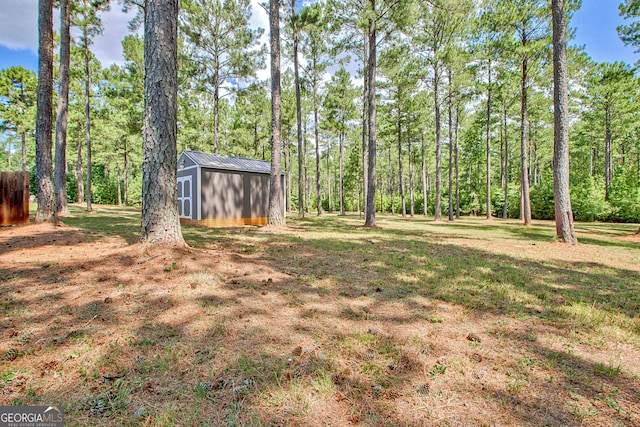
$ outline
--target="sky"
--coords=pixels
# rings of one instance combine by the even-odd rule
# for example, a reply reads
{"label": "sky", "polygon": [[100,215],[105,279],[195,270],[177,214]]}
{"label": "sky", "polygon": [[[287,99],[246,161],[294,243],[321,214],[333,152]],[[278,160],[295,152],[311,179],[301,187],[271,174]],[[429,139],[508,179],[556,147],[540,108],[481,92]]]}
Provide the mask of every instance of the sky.
{"label": "sky", "polygon": [[[640,54],[635,53],[633,47],[625,47],[618,37],[615,27],[624,22],[619,16],[617,6],[621,0],[583,0],[582,8],[576,14],[571,24],[576,30],[576,39],[571,43],[585,46],[587,52],[596,62],[605,62],[622,61],[633,64],[640,59]],[[37,0],[0,0],[0,69],[18,65],[37,71]],[[127,23],[133,14],[125,15],[117,2],[113,2],[111,10],[103,15],[104,33],[96,38],[92,49],[105,68],[112,63],[123,64],[120,42],[128,32]],[[266,13],[258,4],[258,0],[252,0],[253,10],[252,24],[266,28],[268,24]],[[268,78],[268,72],[264,70],[258,74],[260,79]],[[53,17],[57,29],[59,20],[57,15]],[[267,41],[268,33],[264,32],[263,42]]]}

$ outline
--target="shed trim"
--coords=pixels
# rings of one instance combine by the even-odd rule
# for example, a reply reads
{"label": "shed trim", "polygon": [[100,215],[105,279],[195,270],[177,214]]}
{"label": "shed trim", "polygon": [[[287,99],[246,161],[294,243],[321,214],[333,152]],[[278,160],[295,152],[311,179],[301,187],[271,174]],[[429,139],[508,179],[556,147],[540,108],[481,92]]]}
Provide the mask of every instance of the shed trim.
{"label": "shed trim", "polygon": [[193,169],[201,167],[198,165],[191,165],[193,166],[184,167],[179,169],[180,171],[184,171]]}
{"label": "shed trim", "polygon": [[201,169],[200,165],[196,165],[197,170],[196,175],[196,182],[198,198],[197,211],[197,219],[200,220],[202,219],[202,184]]}

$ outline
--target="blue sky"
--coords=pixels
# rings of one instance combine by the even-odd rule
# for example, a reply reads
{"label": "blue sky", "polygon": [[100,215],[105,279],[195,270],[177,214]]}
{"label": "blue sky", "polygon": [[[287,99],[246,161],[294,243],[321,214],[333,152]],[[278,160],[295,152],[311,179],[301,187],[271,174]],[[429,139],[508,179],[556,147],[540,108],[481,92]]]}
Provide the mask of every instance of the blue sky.
{"label": "blue sky", "polygon": [[625,46],[619,38],[616,30],[617,26],[623,24],[624,20],[619,16],[618,5],[622,0],[582,0],[582,8],[577,12],[570,24],[576,29],[576,37],[572,44],[585,46],[587,52],[596,62],[607,62],[622,61],[633,64],[640,59],[640,54],[634,53],[634,48]]}
{"label": "blue sky", "polygon": [[[584,45],[587,51],[595,61],[602,62],[622,61],[633,64],[640,59],[640,54],[634,53],[634,48],[624,46],[617,35],[616,27],[624,21],[619,17],[617,6],[621,0],[583,0],[582,8],[576,14],[571,25],[576,28],[576,39],[572,42],[577,45]],[[37,70],[37,0],[0,0],[0,70],[17,64],[33,70]],[[111,11],[103,17],[105,33],[96,39],[94,50],[104,66],[122,62],[120,42],[127,32],[126,26],[129,16],[123,14],[115,3]],[[255,15],[261,14],[261,7],[253,7]],[[258,22],[262,26],[266,26],[266,22]],[[264,21],[264,17],[260,17],[257,21]],[[57,22],[57,17],[53,20]]]}

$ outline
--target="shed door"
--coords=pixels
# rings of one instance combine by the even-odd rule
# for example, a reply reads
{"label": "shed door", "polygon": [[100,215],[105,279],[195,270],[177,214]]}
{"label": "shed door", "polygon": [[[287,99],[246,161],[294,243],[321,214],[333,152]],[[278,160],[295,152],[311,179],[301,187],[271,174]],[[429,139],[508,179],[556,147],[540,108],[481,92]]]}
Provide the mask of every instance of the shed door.
{"label": "shed door", "polygon": [[185,176],[177,178],[178,202],[178,208],[180,217],[188,218],[192,218],[192,176]]}

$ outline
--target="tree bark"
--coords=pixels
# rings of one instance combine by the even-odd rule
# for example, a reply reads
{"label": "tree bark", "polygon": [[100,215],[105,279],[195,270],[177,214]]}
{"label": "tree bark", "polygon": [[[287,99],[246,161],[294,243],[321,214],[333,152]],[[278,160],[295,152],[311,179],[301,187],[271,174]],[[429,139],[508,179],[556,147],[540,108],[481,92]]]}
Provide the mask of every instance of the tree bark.
{"label": "tree bark", "polygon": [[433,91],[435,110],[435,119],[436,141],[435,155],[436,161],[436,179],[435,210],[434,221],[441,221],[442,217],[441,199],[442,189],[442,176],[441,153],[441,132],[440,119],[439,90],[439,84],[438,67],[434,64],[434,93]]}
{"label": "tree bark", "polygon": [[363,212],[366,213],[367,199],[368,175],[368,149],[367,145],[368,131],[368,92],[369,88],[368,79],[368,55],[367,51],[368,45],[368,37],[366,32],[364,33],[363,52],[363,97],[362,120],[362,145],[363,185]]}
{"label": "tree bark", "polygon": [[[219,81],[218,72],[217,68],[214,74],[214,103],[213,107],[214,117],[214,154],[218,155],[219,151],[219,97],[219,88],[218,79]],[[216,60],[216,68],[218,63]]]}
{"label": "tree bark", "polygon": [[177,202],[177,40],[178,0],[146,0],[144,27],[144,59],[145,65],[144,96],[143,155],[143,183],[141,241],[146,245],[185,245],[181,231]]}
{"label": "tree bark", "polygon": [[314,119],[315,152],[316,156],[316,182],[317,204],[317,214],[318,216],[322,215],[322,205],[321,186],[320,163],[319,136],[318,104],[318,87],[317,89],[318,81],[317,70],[315,62],[317,58],[313,58],[313,97]]}
{"label": "tree bark", "polygon": [[421,131],[421,171],[422,185],[423,207],[423,215],[427,217],[428,213],[427,187],[426,159],[425,156],[426,153],[425,148],[424,135],[424,131]]}
{"label": "tree bark", "polygon": [[[527,85],[527,69],[528,59],[525,57],[522,61],[521,88],[521,218],[526,226],[531,226],[531,213],[529,189],[529,178],[527,158],[527,146],[528,148],[527,133],[528,124],[527,117],[527,94],[528,90]],[[527,41],[523,41],[524,46]]]}
{"label": "tree bark", "polygon": [[89,36],[85,27],[84,37],[85,77],[85,128],[87,156],[87,170],[86,193],[86,207],[87,211],[92,212],[91,172],[91,131],[90,108],[90,86],[91,82],[90,77],[90,69],[89,62],[90,64],[88,38]]}
{"label": "tree bark", "polygon": [[124,144],[123,175],[124,197],[124,202],[127,207],[129,205],[128,194],[128,171],[128,150],[125,138]]}
{"label": "tree bark", "polygon": [[[368,41],[369,49],[367,65],[367,79],[368,145],[368,162],[366,202],[365,211],[365,226],[372,227],[376,226],[375,210],[376,176],[376,153],[377,149],[376,108],[376,79],[377,57],[377,38],[376,19],[371,16],[369,22]],[[375,0],[370,0],[372,14],[376,11]]]}
{"label": "tree bark", "polygon": [[[395,214],[395,210],[394,189],[394,181],[393,168],[391,151],[392,151],[391,145],[389,145],[388,156],[389,178],[389,190],[391,206],[391,211],[392,215]],[[384,211],[384,206],[381,206],[381,210]]]}
{"label": "tree bark", "polygon": [[415,214],[415,179],[414,174],[415,174],[412,148],[411,139],[411,130],[408,124],[407,131],[407,146],[408,150],[409,172],[409,183],[410,205],[410,214],[412,218]]}
{"label": "tree bark", "polygon": [[[298,145],[298,218],[304,218],[304,186],[303,163],[303,146],[302,123],[301,95],[299,71],[298,48],[299,44],[297,28],[294,24],[293,29],[293,44],[294,76],[296,104],[297,143]],[[295,0],[292,0],[292,15],[294,14],[295,6]]]}
{"label": "tree bark", "polygon": [[270,0],[269,18],[270,26],[270,49],[271,71],[272,115],[272,153],[270,183],[268,225],[276,227],[283,227],[285,224],[283,213],[281,170],[280,165],[282,144],[281,135],[281,74],[280,65],[279,0]]}
{"label": "tree bark", "polygon": [[608,102],[605,109],[605,200],[609,200],[609,196],[612,179],[612,152],[611,145],[612,147],[611,124],[611,110]]}
{"label": "tree bark", "polygon": [[405,197],[404,178],[403,173],[402,150],[402,138],[401,118],[400,109],[398,109],[397,128],[397,136],[398,158],[398,163],[399,167],[398,171],[399,187],[399,191],[401,199],[401,210],[402,218],[406,218],[406,204]]}
{"label": "tree bark", "polygon": [[38,205],[35,221],[42,222],[51,220],[56,221],[52,161],[52,105],[53,83],[53,5],[52,0],[39,0],[39,68],[37,98],[36,145],[36,168],[38,195],[37,193]]}
{"label": "tree bark", "polygon": [[58,96],[56,129],[55,138],[55,164],[54,175],[56,202],[56,212],[60,215],[68,214],[66,179],[66,146],[68,118],[68,102],[70,78],[69,72],[70,68],[70,25],[69,0],[60,0],[60,19],[61,23],[60,34],[60,83]]}
{"label": "tree bark", "polygon": [[[77,190],[77,203],[84,203],[84,184],[82,150],[82,139],[83,138],[79,137],[77,143],[77,159],[76,168]],[[81,129],[81,123],[78,128]]]}
{"label": "tree bark", "polygon": [[503,102],[503,117],[504,139],[504,200],[503,215],[503,219],[508,219],[508,195],[509,173],[509,151],[508,138],[507,115],[507,109],[506,104],[507,103]]}
{"label": "tree bark", "polygon": [[455,169],[455,218],[460,220],[460,200],[459,177],[459,137],[459,128],[460,102],[458,102],[456,108],[455,123],[454,130],[455,128],[454,147]]}
{"label": "tree bark", "polygon": [[570,197],[569,164],[569,121],[568,88],[568,77],[566,51],[566,25],[565,0],[552,0],[553,44],[554,92],[554,186],[556,233],[558,241],[571,244],[577,243],[573,220],[573,216]]}
{"label": "tree bark", "polygon": [[23,172],[27,172],[27,162],[26,158],[27,144],[27,135],[25,131],[24,130],[21,134],[21,139],[22,149],[21,156],[22,166],[22,170]]}
{"label": "tree bark", "polygon": [[345,134],[344,130],[341,130],[340,135],[340,166],[339,164],[340,170],[340,185],[339,191],[340,193],[340,215],[346,215],[345,206],[344,181],[344,166],[345,146],[344,148],[345,142]]}
{"label": "tree bark", "polygon": [[448,221],[454,221],[453,204],[453,143],[452,102],[452,75],[450,67],[448,70],[448,87],[449,91],[448,98],[448,135],[449,145],[448,168]]}
{"label": "tree bark", "polygon": [[491,61],[489,58],[488,65],[488,81],[487,102],[486,133],[486,219],[490,221],[492,217],[491,194],[491,141],[490,137],[491,127],[491,87],[492,83],[491,76]]}

